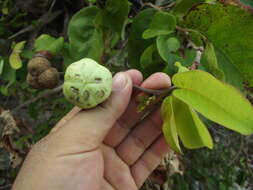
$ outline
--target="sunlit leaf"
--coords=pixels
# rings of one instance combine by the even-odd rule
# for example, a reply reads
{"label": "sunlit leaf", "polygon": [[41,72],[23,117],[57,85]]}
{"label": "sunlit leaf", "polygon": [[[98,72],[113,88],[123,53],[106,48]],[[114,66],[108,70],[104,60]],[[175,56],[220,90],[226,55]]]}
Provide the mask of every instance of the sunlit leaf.
{"label": "sunlit leaf", "polygon": [[213,145],[212,139],[206,127],[202,121],[200,119],[195,111],[193,110],[186,104],[180,100],[174,97],[173,98],[173,107],[176,126],[177,131],[180,138],[183,144],[186,148],[193,149],[205,147],[207,147],[211,149]]}
{"label": "sunlit leaf", "polygon": [[27,41],[23,41],[18,43],[14,46],[14,47],[12,52],[9,58],[10,66],[14,69],[16,70],[21,68],[22,66],[22,61],[20,55],[23,49],[26,42]]}
{"label": "sunlit leaf", "polygon": [[172,98],[173,97],[169,96],[163,102],[161,110],[163,119],[163,128],[162,126],[163,133],[168,144],[173,150],[179,153],[181,153],[181,149],[179,143],[178,135],[176,127],[175,119],[174,115]]}
{"label": "sunlit leaf", "polygon": [[173,95],[184,102],[203,115],[207,118],[241,134],[248,135],[253,133],[253,108],[249,101],[237,90],[231,86],[224,83],[218,80],[210,74],[203,71],[195,70],[182,73],[178,73],[173,76],[173,84],[179,88],[173,91]]}

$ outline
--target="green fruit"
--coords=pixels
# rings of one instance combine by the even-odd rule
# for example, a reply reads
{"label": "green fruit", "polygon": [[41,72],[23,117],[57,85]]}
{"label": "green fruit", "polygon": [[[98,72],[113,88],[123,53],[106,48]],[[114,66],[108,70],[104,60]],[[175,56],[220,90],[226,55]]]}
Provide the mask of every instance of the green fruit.
{"label": "green fruit", "polygon": [[105,67],[99,64],[94,60],[87,58],[82,59],[82,60],[72,63],[67,69],[65,73],[63,91],[66,99],[75,105],[81,108],[85,109],[92,108],[103,102],[110,96],[112,89],[112,75],[110,71]]}

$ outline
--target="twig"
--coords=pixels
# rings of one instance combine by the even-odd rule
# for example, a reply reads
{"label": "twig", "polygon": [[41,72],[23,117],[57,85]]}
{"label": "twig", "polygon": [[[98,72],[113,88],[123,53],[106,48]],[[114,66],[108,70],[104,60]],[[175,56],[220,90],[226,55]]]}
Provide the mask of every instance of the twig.
{"label": "twig", "polygon": [[159,11],[173,7],[176,3],[174,2],[171,3],[163,6],[159,6],[149,2],[146,2],[141,5],[146,6],[159,10]]}
{"label": "twig", "polygon": [[55,12],[48,12],[45,14],[38,20],[38,24],[35,25],[31,25],[21,30],[8,38],[10,40],[15,38],[20,35],[31,31],[35,29],[36,29],[36,31],[40,30],[41,28],[42,27],[49,23],[59,16],[62,12],[63,11],[57,11]]}
{"label": "twig", "polygon": [[27,106],[39,100],[40,99],[56,94],[62,91],[62,87],[63,87],[62,85],[54,89],[50,90],[47,91],[43,93],[32,99],[25,102],[14,109],[13,108],[12,113],[15,113],[22,108]]}
{"label": "twig", "polygon": [[165,94],[169,92],[173,89],[175,88],[173,87],[172,87],[165,89],[158,90],[143,88],[139,86],[135,85],[133,85],[133,88],[139,91],[141,91],[145,93],[147,93],[153,95],[158,95],[156,96],[160,95]]}
{"label": "twig", "polygon": [[155,9],[161,11],[162,9],[162,8],[153,4],[149,2],[145,2],[147,3],[143,3],[143,6],[147,6]]}
{"label": "twig", "polygon": [[204,41],[208,40],[207,39],[202,33],[196,30],[187,28],[183,28],[179,26],[176,26],[176,29],[181,32],[182,32],[186,35],[188,36],[190,32],[194,32],[199,34]]}
{"label": "twig", "polygon": [[190,70],[194,70],[198,69],[198,67],[200,64],[202,56],[204,49],[203,47],[199,47],[196,51],[196,55],[195,59],[190,67]]}
{"label": "twig", "polygon": [[150,94],[154,96],[155,97],[154,100],[143,109],[139,110],[141,111],[139,112],[146,113],[144,117],[145,117],[155,109],[156,109],[157,106],[161,106],[159,105],[163,102],[164,98],[171,95],[172,91],[176,89],[175,85],[168,88],[160,90],[157,90],[142,88],[134,85],[134,89],[140,90],[142,92]]}

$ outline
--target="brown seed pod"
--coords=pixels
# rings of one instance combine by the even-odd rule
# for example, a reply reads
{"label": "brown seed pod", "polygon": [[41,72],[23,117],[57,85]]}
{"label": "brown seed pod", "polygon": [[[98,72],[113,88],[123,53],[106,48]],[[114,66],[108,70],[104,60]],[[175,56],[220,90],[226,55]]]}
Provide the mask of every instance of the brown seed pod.
{"label": "brown seed pod", "polygon": [[33,77],[29,72],[26,79],[26,80],[29,86],[35,89],[40,89],[43,87],[38,83],[37,78],[38,77]]}
{"label": "brown seed pod", "polygon": [[48,69],[39,75],[38,79],[38,83],[45,88],[51,89],[57,86],[57,85],[59,81],[59,77],[60,77],[58,72],[54,67],[53,69],[52,67]]}
{"label": "brown seed pod", "polygon": [[51,67],[51,65],[49,61],[45,58],[41,57],[35,57],[31,59],[28,64],[28,72],[33,76],[37,76],[37,77],[45,71]]}

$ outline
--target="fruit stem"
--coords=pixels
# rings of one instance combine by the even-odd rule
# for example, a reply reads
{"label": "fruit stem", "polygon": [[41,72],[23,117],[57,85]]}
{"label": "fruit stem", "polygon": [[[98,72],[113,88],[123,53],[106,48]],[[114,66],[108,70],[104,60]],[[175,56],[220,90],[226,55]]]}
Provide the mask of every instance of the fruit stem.
{"label": "fruit stem", "polygon": [[169,88],[157,90],[153,89],[149,89],[145,88],[135,85],[133,85],[133,88],[136,90],[149,94],[158,96],[166,94],[168,94],[177,87],[173,86],[169,87]]}

